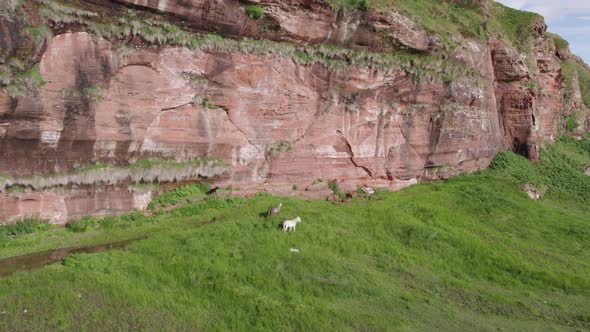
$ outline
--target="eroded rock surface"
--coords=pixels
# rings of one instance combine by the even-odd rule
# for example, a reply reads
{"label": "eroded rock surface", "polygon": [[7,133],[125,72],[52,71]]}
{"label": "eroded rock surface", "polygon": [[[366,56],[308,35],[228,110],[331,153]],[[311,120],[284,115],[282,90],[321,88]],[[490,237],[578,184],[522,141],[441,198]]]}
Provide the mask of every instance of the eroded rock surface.
{"label": "eroded rock surface", "polygon": [[[56,33],[44,47],[38,67],[45,84],[34,94],[12,98],[0,90],[0,171],[9,183],[0,195],[0,218],[11,222],[34,213],[58,223],[87,214],[100,215],[145,207],[152,192],[136,192],[123,182],[57,182],[41,187],[20,179],[36,174],[67,173],[79,167],[96,163],[123,165],[142,159],[161,159],[183,161],[206,157],[222,160],[228,169],[216,174],[197,174],[181,181],[199,180],[207,176],[211,182],[243,188],[245,192],[264,190],[291,195],[328,196],[327,182],[338,179],[342,190],[353,191],[359,186],[386,187],[395,190],[426,180],[438,180],[487,167],[496,153],[507,148],[535,160],[541,143],[555,140],[565,107],[564,79],[554,47],[544,35],[545,25],[537,25],[532,53],[526,55],[500,41],[463,40],[454,50],[448,50],[449,59],[473,74],[423,79],[410,69],[414,60],[396,66],[358,65],[349,60],[346,66],[329,66],[319,61],[302,62],[279,52],[250,52],[237,49],[196,49],[167,45],[146,45],[133,38],[122,43],[95,36],[78,27],[55,26]],[[195,32],[214,31],[233,38],[255,37],[303,45],[325,43],[369,51],[409,52],[413,55],[442,52],[442,43],[411,19],[396,12],[355,12],[345,16],[320,1],[253,1],[266,9],[261,20],[248,19],[242,2],[232,0],[214,1],[205,0],[171,1],[120,0],[111,3],[112,13],[124,13],[126,6],[148,9]],[[0,21],[2,47],[12,54],[20,47],[17,23]],[[568,97],[572,107],[584,108],[579,88]],[[82,0],[86,5],[103,8],[103,1]],[[11,186],[25,186],[24,191],[9,190]],[[490,2],[480,1],[485,12]],[[583,122],[578,132],[587,130]],[[305,190],[293,191],[294,185]]]}

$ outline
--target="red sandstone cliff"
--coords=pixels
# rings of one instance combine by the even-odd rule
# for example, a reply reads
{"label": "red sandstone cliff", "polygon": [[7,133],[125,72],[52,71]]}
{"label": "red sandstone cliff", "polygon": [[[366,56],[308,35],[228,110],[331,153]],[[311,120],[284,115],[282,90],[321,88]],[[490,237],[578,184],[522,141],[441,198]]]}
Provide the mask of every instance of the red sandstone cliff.
{"label": "red sandstone cliff", "polygon": [[[530,48],[525,52],[489,32],[485,39],[456,36],[451,45],[436,33],[423,28],[413,18],[393,9],[341,12],[318,0],[250,1],[265,9],[262,19],[250,19],[244,9],[247,3],[235,0],[211,1],[76,0],[64,5],[56,0],[27,1],[21,10],[27,17],[0,16],[0,53],[4,66],[4,90],[0,92],[0,203],[0,220],[12,221],[34,213],[58,223],[87,214],[102,215],[146,207],[152,191],[132,187],[136,181],[177,182],[202,179],[250,190],[265,189],[283,194],[292,193],[293,184],[302,189],[296,194],[323,195],[328,189],[315,183],[317,179],[338,180],[348,189],[360,184],[398,188],[420,181],[441,179],[487,167],[496,153],[509,148],[535,160],[540,146],[555,139],[565,128],[565,118],[577,109],[577,135],[590,129],[576,74],[568,86],[561,65],[570,52],[557,50],[541,19],[531,26]],[[207,157],[223,161],[224,167],[191,169],[177,176],[138,176],[106,169],[91,174],[74,169],[102,162],[122,166],[141,159],[192,160]],[[480,1],[482,16],[490,16],[489,1]],[[215,32],[222,37],[199,34]]]}

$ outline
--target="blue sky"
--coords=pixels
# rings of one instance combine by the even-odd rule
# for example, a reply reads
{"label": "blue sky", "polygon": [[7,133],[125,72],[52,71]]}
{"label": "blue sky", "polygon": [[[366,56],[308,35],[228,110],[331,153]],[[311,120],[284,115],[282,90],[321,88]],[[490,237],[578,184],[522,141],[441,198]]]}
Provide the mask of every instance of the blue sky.
{"label": "blue sky", "polygon": [[505,5],[515,8],[535,12],[544,16],[549,27],[549,31],[560,35],[570,42],[570,47],[574,53],[582,57],[586,63],[590,64],[590,0],[495,0]]}

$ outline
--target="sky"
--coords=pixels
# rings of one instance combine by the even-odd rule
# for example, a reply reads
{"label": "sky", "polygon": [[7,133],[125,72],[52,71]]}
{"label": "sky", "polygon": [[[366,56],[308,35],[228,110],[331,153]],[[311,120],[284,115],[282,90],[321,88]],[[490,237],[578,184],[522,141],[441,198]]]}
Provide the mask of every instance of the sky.
{"label": "sky", "polygon": [[549,27],[549,31],[560,35],[570,43],[570,47],[574,53],[582,57],[586,63],[590,64],[590,0],[495,0],[498,2],[511,7],[538,13],[544,16]]}

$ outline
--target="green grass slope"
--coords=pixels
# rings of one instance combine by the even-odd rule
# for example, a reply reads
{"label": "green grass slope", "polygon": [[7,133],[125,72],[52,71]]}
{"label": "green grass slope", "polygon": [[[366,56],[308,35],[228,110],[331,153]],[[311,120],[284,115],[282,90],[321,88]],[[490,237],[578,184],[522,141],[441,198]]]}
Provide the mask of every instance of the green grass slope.
{"label": "green grass slope", "polygon": [[[421,184],[396,193],[382,192],[338,206],[325,201],[259,195],[250,199],[211,197],[148,217],[136,213],[123,217],[94,220],[80,233],[64,230],[38,233],[0,240],[0,257],[63,245],[95,242],[147,235],[124,250],[70,256],[62,263],[0,279],[0,331],[90,330],[198,330],[275,331],[428,330],[447,331],[590,330],[590,179],[581,172],[590,162],[590,139],[579,141],[565,138],[542,153],[541,161],[535,165],[510,153],[500,154],[490,170],[441,183]],[[525,182],[548,187],[548,194],[540,201],[529,200],[520,188]],[[300,215],[302,219],[295,232],[285,235],[278,228],[282,220]],[[280,200],[284,205],[280,216],[267,221],[260,214]],[[179,192],[160,199],[159,204],[175,203]],[[201,198],[194,188],[183,191]]]}

